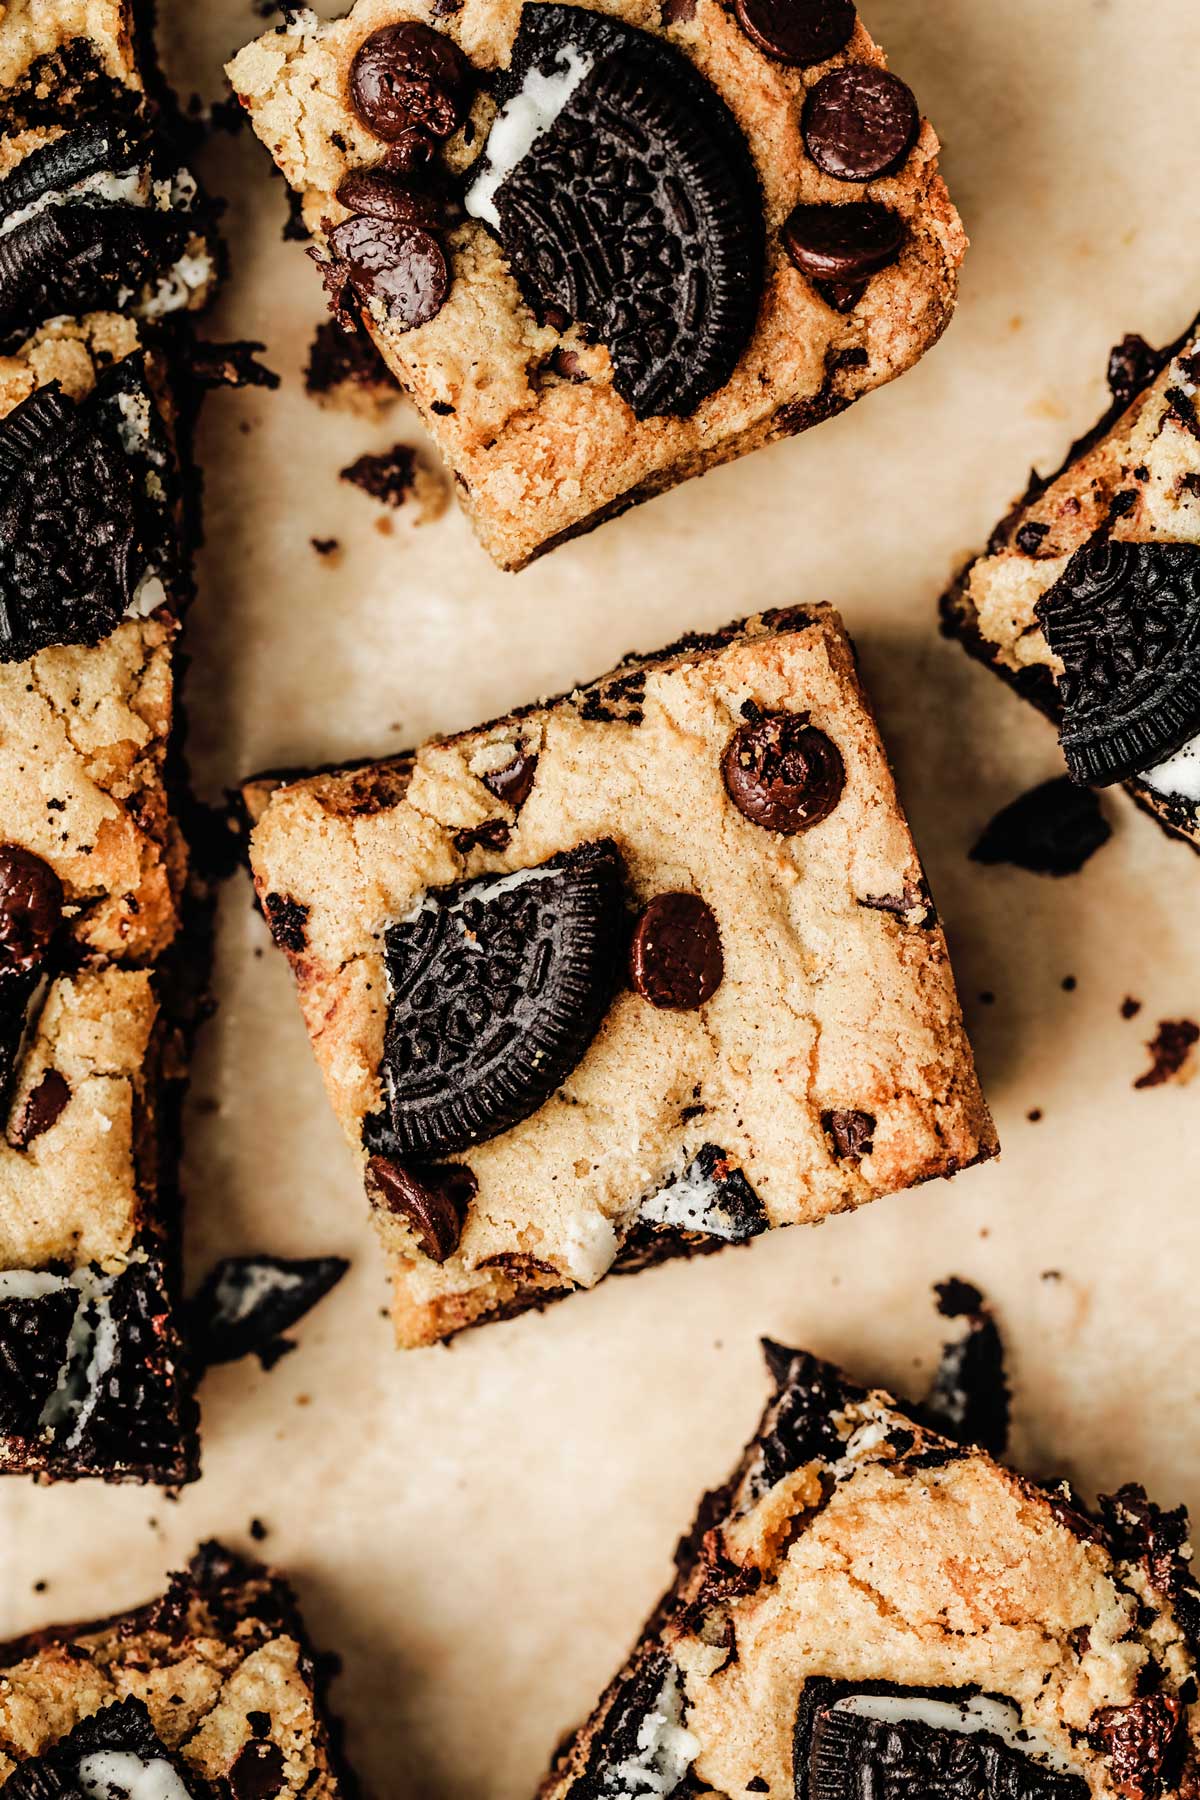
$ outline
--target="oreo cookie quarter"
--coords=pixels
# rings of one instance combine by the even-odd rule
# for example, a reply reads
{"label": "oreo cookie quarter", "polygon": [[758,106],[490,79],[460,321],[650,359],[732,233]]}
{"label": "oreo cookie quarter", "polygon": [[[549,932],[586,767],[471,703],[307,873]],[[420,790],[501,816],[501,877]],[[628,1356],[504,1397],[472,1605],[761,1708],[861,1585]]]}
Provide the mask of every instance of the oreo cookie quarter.
{"label": "oreo cookie quarter", "polygon": [[[608,348],[614,367],[614,386],[639,419],[665,414],[687,415],[728,380],[753,331],[764,280],[764,228],[760,190],[747,146],[729,109],[689,61],[672,46],[611,17],[575,7],[541,3],[524,9],[509,68],[497,85],[501,105],[521,94],[531,75],[561,83],[562,105],[494,189],[494,217],[507,257],[532,303],[543,313],[550,307],[586,328]],[[467,194],[468,211],[489,217],[476,187]]]}

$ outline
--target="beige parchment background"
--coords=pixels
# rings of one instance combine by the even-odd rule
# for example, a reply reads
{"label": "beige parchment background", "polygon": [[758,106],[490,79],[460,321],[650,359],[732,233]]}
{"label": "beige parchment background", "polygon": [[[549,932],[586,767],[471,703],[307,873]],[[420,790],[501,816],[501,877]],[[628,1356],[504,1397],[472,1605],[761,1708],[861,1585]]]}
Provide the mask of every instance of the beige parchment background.
{"label": "beige parchment background", "polygon": [[[202,434],[209,518],[189,686],[194,770],[208,796],[257,768],[395,748],[601,671],[620,654],[775,603],[828,597],[854,630],[948,930],[980,1064],[1006,1147],[1003,1161],[826,1225],[608,1285],[549,1312],[407,1357],[391,1351],[373,1239],[302,1032],[289,981],[237,878],[221,900],[217,1017],[206,1030],[195,1074],[186,1166],[191,1280],[222,1252],[348,1253],[353,1272],[300,1330],[301,1348],[266,1376],[252,1363],[216,1370],[204,1383],[205,1476],[176,1503],[137,1490],[4,1488],[0,1496],[0,1633],[139,1601],[208,1533],[247,1548],[253,1516],[270,1528],[263,1550],[293,1572],[316,1638],[345,1658],[336,1694],[353,1760],[377,1800],[514,1800],[530,1794],[556,1737],[588,1708],[666,1580],[673,1544],[703,1486],[722,1478],[757,1416],[765,1387],[755,1339],[766,1330],[912,1392],[927,1378],[938,1338],[928,1287],[950,1271],[979,1281],[999,1306],[1018,1391],[1015,1455],[1034,1472],[1065,1471],[1088,1492],[1140,1477],[1163,1502],[1200,1504],[1200,1187],[1195,1146],[1200,1085],[1134,1092],[1157,1020],[1200,1014],[1200,862],[1115,798],[1115,839],[1080,876],[1060,882],[968,864],[965,851],[995,808],[1060,767],[1052,730],[935,633],[933,603],[949,572],[984,536],[1033,462],[1049,463],[1101,407],[1107,347],[1128,328],[1165,341],[1200,304],[1200,21],[1190,0],[863,0],[868,20],[944,135],[946,172],[973,239],[957,322],[923,367],[836,422],[674,493],[512,578],[493,571],[455,511],[419,531],[336,480],[359,452],[416,437],[403,410],[377,428],[317,409],[299,377],[322,301],[302,248],[279,241],[285,194],[249,133],[214,143],[208,179],[229,196],[234,278],[211,330],[263,338],[283,390],[213,399]],[[177,85],[217,98],[223,57],[262,26],[248,0],[166,1],[162,28]],[[319,559],[309,537],[337,536],[341,558]],[[1126,994],[1145,1002],[1136,1020],[1119,1016]]]}

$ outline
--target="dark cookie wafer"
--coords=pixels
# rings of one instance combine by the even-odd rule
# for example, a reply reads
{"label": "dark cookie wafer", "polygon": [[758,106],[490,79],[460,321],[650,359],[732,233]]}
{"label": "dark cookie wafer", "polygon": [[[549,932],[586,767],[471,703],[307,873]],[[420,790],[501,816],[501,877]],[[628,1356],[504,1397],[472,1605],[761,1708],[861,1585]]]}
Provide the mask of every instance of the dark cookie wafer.
{"label": "dark cookie wafer", "polygon": [[580,8],[548,4],[525,8],[510,67],[498,86],[502,103],[517,93],[530,70],[553,73],[566,46],[592,63],[560,112],[498,188],[495,200],[503,246],[520,280],[537,303],[587,327],[611,352],[616,390],[638,416],[689,413],[728,380],[754,326],[763,283],[764,237],[761,196],[746,145],[728,108],[687,59],[667,44],[616,19]]}
{"label": "dark cookie wafer", "polygon": [[[103,1795],[106,1800],[133,1800],[147,1782],[153,1784],[152,1791],[170,1797],[182,1791],[197,1800],[205,1800],[209,1786],[195,1776],[181,1758],[172,1754],[156,1733],[143,1699],[129,1696],[104,1705],[50,1745],[43,1754],[20,1762],[4,1784],[8,1800],[80,1800],[81,1796]],[[120,1779],[128,1768],[128,1787]]]}

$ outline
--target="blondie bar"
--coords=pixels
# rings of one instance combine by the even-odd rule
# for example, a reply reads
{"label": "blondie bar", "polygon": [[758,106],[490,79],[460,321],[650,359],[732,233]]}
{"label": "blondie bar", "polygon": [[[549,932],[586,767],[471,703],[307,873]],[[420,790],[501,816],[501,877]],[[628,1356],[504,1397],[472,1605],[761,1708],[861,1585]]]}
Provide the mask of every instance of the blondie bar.
{"label": "blondie bar", "polygon": [[208,1542],[158,1600],[97,1623],[53,1628],[0,1647],[0,1788],[9,1800],[51,1800],[72,1795],[98,1800],[208,1800],[216,1793],[238,1800],[332,1800],[351,1789],[340,1768],[334,1729],[323,1708],[328,1674],[308,1643],[291,1588],[281,1576]]}
{"label": "blondie bar", "polygon": [[898,1800],[904,1795],[1007,1796],[1023,1800],[1154,1799],[1195,1790],[1200,1589],[1189,1570],[1186,1514],[1159,1511],[1138,1487],[1123,1488],[1091,1514],[1065,1483],[1043,1489],[1000,1465],[986,1451],[939,1436],[884,1392],[866,1390],[810,1355],[768,1342],[764,1347],[776,1390],[740,1466],[727,1486],[707,1496],[677,1554],[678,1577],[589,1721],[566,1742],[540,1791],[541,1800],[632,1800],[636,1796],[758,1795],[771,1800]]}
{"label": "blondie bar", "polygon": [[336,1113],[359,1159],[394,1276],[396,1329],[402,1344],[421,1344],[595,1283],[607,1273],[747,1239],[773,1226],[810,1221],[991,1156],[997,1145],[967,1045],[940,927],[842,626],[828,607],[771,613],[622,666],[588,687],[398,758],[327,775],[248,784],[253,874],[269,926],[292,963],[306,1020]]}
{"label": "blondie bar", "polygon": [[601,10],[537,0],[426,6],[422,0],[358,0],[347,15],[325,24],[303,9],[238,53],[227,72],[255,128],[297,194],[338,319],[367,330],[433,433],[480,539],[501,567],[511,568],[694,474],[824,420],[909,367],[938,337],[951,316],[965,237],[937,170],[938,140],[847,0],[610,0]]}
{"label": "blondie bar", "polygon": [[1177,342],[1157,352],[1138,337],[1127,337],[1112,353],[1108,370],[1113,406],[1071,450],[1060,472],[1044,480],[1035,474],[1024,496],[994,531],[986,552],[966,568],[942,601],[943,628],[1057,722],[1069,771],[1076,782],[1100,787],[1122,782],[1138,804],[1171,832],[1200,847],[1200,342],[1200,326],[1193,324]]}

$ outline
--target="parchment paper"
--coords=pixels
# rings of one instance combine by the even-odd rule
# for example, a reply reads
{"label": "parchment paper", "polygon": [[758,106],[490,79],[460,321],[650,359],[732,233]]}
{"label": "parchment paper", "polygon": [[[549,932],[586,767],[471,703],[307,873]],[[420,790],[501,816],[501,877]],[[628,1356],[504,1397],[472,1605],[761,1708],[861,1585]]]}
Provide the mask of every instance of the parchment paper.
{"label": "parchment paper", "polygon": [[[1200,1210],[1194,1150],[1199,1086],[1133,1091],[1157,1020],[1200,1015],[1200,861],[1115,797],[1115,838],[1080,875],[1060,882],[968,864],[966,850],[997,807],[1061,767],[1052,729],[936,633],[933,602],[955,564],[979,545],[1034,461],[1048,465],[1103,406],[1106,351],[1128,329],[1164,342],[1200,304],[1196,107],[1200,30],[1193,0],[863,0],[866,17],[944,135],[946,174],[973,238],[957,322],[921,368],[834,423],[677,491],[513,577],[494,572],[455,511],[419,531],[336,479],[354,455],[418,436],[402,410],[378,427],[317,409],[299,375],[323,301],[301,247],[280,243],[285,193],[249,132],[213,144],[207,176],[228,197],[234,276],[211,330],[263,338],[283,391],[213,399],[201,435],[209,518],[188,685],[193,766],[208,797],[257,768],[395,748],[601,671],[620,654],[772,604],[826,597],[841,606],[856,637],[949,934],[983,1078],[1006,1145],[1002,1162],[829,1223],[628,1280],[441,1350],[401,1355],[390,1349],[382,1274],[358,1189],[312,1063],[285,967],[253,915],[244,875],[221,899],[217,1017],[204,1033],[190,1109],[186,1174],[190,1279],[223,1252],[348,1253],[353,1273],[300,1329],[301,1347],[267,1376],[251,1363],[216,1370],[204,1383],[205,1478],[173,1504],[154,1492],[7,1484],[0,1493],[0,1634],[139,1601],[208,1533],[247,1548],[252,1517],[269,1527],[263,1550],[293,1572],[316,1639],[345,1658],[335,1695],[366,1790],[382,1799],[529,1796],[558,1735],[588,1709],[668,1578],[671,1549],[704,1486],[723,1478],[755,1421],[765,1390],[758,1334],[799,1342],[905,1391],[921,1389],[939,1341],[929,1284],[951,1272],[979,1281],[1000,1309],[1017,1383],[1016,1457],[1034,1472],[1063,1471],[1089,1492],[1138,1477],[1163,1502],[1200,1504]],[[177,85],[218,98],[223,58],[262,25],[247,0],[166,1],[163,29]],[[338,537],[341,557],[320,559],[310,537]]]}

